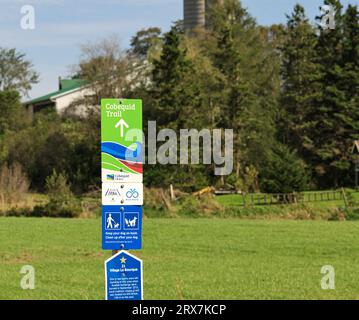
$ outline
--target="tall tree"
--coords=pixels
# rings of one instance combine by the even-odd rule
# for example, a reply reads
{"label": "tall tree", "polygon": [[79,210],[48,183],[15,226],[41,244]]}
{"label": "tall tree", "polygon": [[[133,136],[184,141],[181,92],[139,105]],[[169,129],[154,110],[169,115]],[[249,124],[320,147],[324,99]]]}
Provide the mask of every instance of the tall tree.
{"label": "tall tree", "polygon": [[[179,129],[188,128],[197,128],[203,124],[202,119],[207,116],[208,110],[204,111],[201,91],[200,76],[198,70],[193,60],[189,58],[188,49],[182,30],[175,25],[171,29],[164,37],[161,55],[160,59],[154,61],[154,67],[152,75],[151,90],[153,105],[148,105],[144,107],[144,115],[146,119],[156,120],[158,128],[170,128],[179,132]],[[188,165],[164,166],[156,165],[158,166],[148,166],[145,177],[145,181],[151,185],[160,183],[161,185],[166,184],[173,183],[181,186],[188,190],[193,190],[197,187],[202,187],[208,185],[208,176],[204,174],[205,170],[202,166]]]}
{"label": "tall tree", "polygon": [[164,36],[164,41],[160,59],[154,62],[154,68],[152,78],[152,90],[155,101],[156,117],[159,126],[166,125],[173,128],[181,128],[189,113],[200,105],[199,96],[199,92],[198,85],[193,76],[194,68],[192,63],[186,56],[186,49],[181,43],[182,34],[174,27]]}
{"label": "tall tree", "polygon": [[135,97],[141,97],[145,105],[151,105],[151,98],[149,94],[151,83],[151,75],[154,67],[153,62],[160,58],[161,50],[163,39],[161,36],[161,29],[154,27],[140,30],[131,40],[131,47],[128,51],[128,57],[130,60],[132,84],[126,92],[126,96]]}
{"label": "tall tree", "polygon": [[162,43],[161,36],[161,29],[156,27],[152,27],[147,29],[143,29],[137,32],[135,36],[132,37],[131,42],[131,48],[130,53],[135,55],[142,59],[148,59],[148,55],[153,51],[160,49]]}
{"label": "tall tree", "polygon": [[[359,139],[359,22],[358,7],[356,6],[349,5],[344,15],[343,22],[343,36],[342,40],[343,44],[342,65],[342,77],[340,85],[345,95],[345,100],[347,104],[346,108],[344,111],[345,116],[344,120],[344,124],[347,131],[347,135],[346,140],[348,144],[353,143],[353,141]],[[352,173],[354,168],[350,168],[349,172],[346,176],[348,177],[346,183],[353,183]],[[352,158],[350,163],[353,164]]]}
{"label": "tall tree", "polygon": [[344,16],[343,23],[343,36],[342,40],[343,44],[342,64],[343,72],[341,86],[345,93],[346,99],[348,103],[348,112],[352,119],[352,123],[356,132],[353,135],[353,139],[359,139],[359,19],[357,6],[349,5]]}
{"label": "tall tree", "polygon": [[2,48],[0,46],[0,91],[17,91],[26,96],[27,96],[29,90],[31,90],[33,84],[37,84],[39,77],[38,73],[34,70],[31,62],[25,59],[25,54],[18,52],[14,48],[10,49]]}
{"label": "tall tree", "polygon": [[15,131],[24,127],[29,123],[29,116],[21,104],[20,97],[19,93],[15,91],[0,91],[0,136],[9,131]]}
{"label": "tall tree", "polygon": [[73,69],[73,77],[81,79],[88,84],[89,92],[86,96],[73,104],[74,108],[77,105],[84,105],[89,106],[91,110],[95,106],[100,105],[101,97],[111,97],[122,96],[123,92],[128,88],[130,80],[129,74],[131,70],[129,60],[124,51],[121,49],[119,37],[115,34],[94,42],[89,42],[81,46],[81,60]]}
{"label": "tall tree", "polygon": [[259,28],[253,19],[237,0],[226,0],[221,4],[214,4],[209,13],[209,29],[216,44],[214,48],[209,48],[215,65],[225,77],[222,83],[221,120],[219,124],[223,127],[234,129],[235,135],[234,145],[235,149],[236,173],[237,178],[247,165],[254,164],[258,170],[261,166],[261,161],[273,143],[274,137],[274,131],[273,120],[277,106],[277,96],[272,92],[278,92],[279,83],[274,56],[275,51],[267,37],[263,37],[263,29]]}
{"label": "tall tree", "polygon": [[317,58],[320,68],[320,76],[317,84],[321,86],[320,94],[316,97],[315,108],[310,116],[311,120],[308,124],[311,136],[311,140],[314,142],[313,153],[313,164],[317,178],[318,183],[323,187],[328,187],[338,186],[343,183],[343,178],[350,167],[350,157],[348,151],[352,143],[352,134],[356,132],[354,116],[348,109],[349,104],[346,98],[345,90],[341,84],[343,81],[343,24],[342,5],[339,0],[326,0],[325,4],[333,7],[335,12],[335,29],[331,29],[321,28],[316,48],[317,54]]}
{"label": "tall tree", "polygon": [[281,93],[281,113],[279,125],[280,129],[280,137],[283,143],[298,151],[301,156],[308,155],[308,151],[312,150],[313,144],[308,134],[307,122],[310,121],[309,116],[313,111],[313,103],[318,91],[317,82],[319,75],[319,68],[316,62],[316,50],[317,38],[314,30],[306,16],[303,7],[297,4],[291,16],[287,16],[287,25],[284,33],[285,39],[280,48],[282,58],[281,75],[283,83]]}

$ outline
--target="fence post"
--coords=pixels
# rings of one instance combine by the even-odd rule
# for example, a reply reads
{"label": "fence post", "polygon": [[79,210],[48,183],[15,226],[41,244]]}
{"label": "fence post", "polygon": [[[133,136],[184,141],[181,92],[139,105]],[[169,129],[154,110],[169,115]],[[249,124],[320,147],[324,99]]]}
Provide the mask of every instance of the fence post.
{"label": "fence post", "polygon": [[175,200],[175,196],[173,186],[174,185],[170,184],[170,190],[171,200],[174,201]]}
{"label": "fence post", "polygon": [[348,207],[348,203],[344,188],[342,187],[341,189],[342,191],[344,202],[346,209]]}

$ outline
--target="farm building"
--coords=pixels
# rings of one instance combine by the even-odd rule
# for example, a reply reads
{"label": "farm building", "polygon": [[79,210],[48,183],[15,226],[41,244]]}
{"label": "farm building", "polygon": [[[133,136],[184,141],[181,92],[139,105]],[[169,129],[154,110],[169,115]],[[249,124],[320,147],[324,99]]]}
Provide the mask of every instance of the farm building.
{"label": "farm building", "polygon": [[[59,85],[58,90],[37,98],[26,102],[25,101],[24,105],[30,113],[35,113],[42,110],[46,108],[53,108],[60,114],[64,113],[67,108],[75,101],[84,97],[91,94],[91,90],[86,85],[84,81],[80,79],[63,79],[59,78]],[[81,111],[81,106],[77,108]]]}

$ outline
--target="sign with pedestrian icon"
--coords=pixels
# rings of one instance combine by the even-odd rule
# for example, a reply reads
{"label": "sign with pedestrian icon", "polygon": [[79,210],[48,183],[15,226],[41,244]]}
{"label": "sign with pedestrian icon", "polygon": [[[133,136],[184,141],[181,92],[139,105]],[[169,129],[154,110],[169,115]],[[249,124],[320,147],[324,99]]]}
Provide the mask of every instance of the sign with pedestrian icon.
{"label": "sign with pedestrian icon", "polygon": [[106,300],[143,300],[143,290],[142,267],[142,261],[129,253],[124,251],[120,251],[115,255],[105,261],[105,273],[106,295]]}
{"label": "sign with pedestrian icon", "polygon": [[142,248],[142,206],[102,206],[102,246],[104,250],[118,250],[122,249],[129,250],[138,250]]}
{"label": "sign with pedestrian icon", "polygon": [[132,205],[137,206],[143,204],[143,187],[142,183],[102,183],[102,205]]}
{"label": "sign with pedestrian icon", "polygon": [[115,254],[117,250],[138,250],[142,248],[142,215],[143,195],[143,142],[142,119],[142,101],[138,99],[101,99],[101,148],[102,192],[102,246],[104,250],[112,250],[115,255],[105,261],[106,300],[143,300],[142,261],[134,256],[124,251]]}
{"label": "sign with pedestrian icon", "polygon": [[142,120],[142,101],[138,99],[101,99],[101,151],[102,173],[102,182],[128,182],[141,183],[143,179],[142,173],[143,165],[143,143]]}

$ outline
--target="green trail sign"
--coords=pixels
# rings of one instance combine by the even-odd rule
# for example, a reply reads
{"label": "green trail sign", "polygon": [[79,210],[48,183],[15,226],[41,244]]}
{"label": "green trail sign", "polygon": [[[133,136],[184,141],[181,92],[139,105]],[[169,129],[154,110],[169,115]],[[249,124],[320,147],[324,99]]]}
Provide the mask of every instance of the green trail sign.
{"label": "green trail sign", "polygon": [[142,109],[142,100],[136,99],[102,99],[101,104],[101,151],[102,173],[102,182],[121,182],[142,183],[143,157]]}

